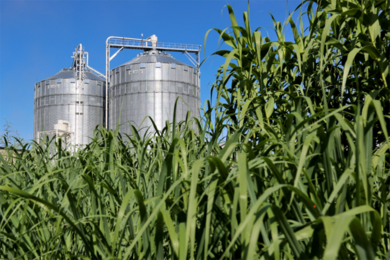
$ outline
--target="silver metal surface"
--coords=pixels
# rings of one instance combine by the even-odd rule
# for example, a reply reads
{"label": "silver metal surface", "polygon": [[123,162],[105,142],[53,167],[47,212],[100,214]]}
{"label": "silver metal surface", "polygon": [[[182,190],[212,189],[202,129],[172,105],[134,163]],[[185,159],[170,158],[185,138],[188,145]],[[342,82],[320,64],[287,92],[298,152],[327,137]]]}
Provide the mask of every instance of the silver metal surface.
{"label": "silver metal surface", "polygon": [[175,102],[179,96],[176,114],[176,122],[185,120],[188,111],[190,111],[192,117],[199,118],[200,98],[199,75],[197,69],[175,59],[169,54],[155,50],[139,54],[136,58],[112,70],[109,78],[110,86],[108,90],[109,102],[109,123],[110,129],[115,129],[119,127],[121,134],[125,133],[131,135],[130,124],[134,124],[136,127],[143,128],[141,134],[145,133],[146,128],[151,127],[150,131],[154,131],[151,120],[146,117],[150,116],[154,121],[159,130],[163,129],[166,125],[166,121],[172,122]]}
{"label": "silver metal surface", "polygon": [[93,131],[97,125],[102,125],[104,121],[105,85],[105,79],[93,73],[83,61],[80,61],[80,56],[74,55],[75,59],[79,59],[78,63],[73,63],[72,68],[66,68],[54,75],[35,84],[34,107],[34,139],[39,142],[38,137],[42,133],[49,132],[54,130],[54,125],[58,123],[58,120],[64,120],[70,122],[71,130],[70,132],[74,133],[71,143],[75,145],[87,145],[90,141],[90,137],[93,137]]}
{"label": "silver metal surface", "polygon": [[[124,49],[138,49],[149,52],[154,55],[161,54],[162,51],[179,52],[185,53],[189,60],[194,64],[196,68],[194,72],[196,75],[197,81],[197,85],[200,86],[200,57],[201,45],[172,43],[159,43],[156,35],[152,35],[146,39],[142,39],[122,37],[112,36],[108,37],[106,41],[106,87],[105,122],[106,129],[112,128],[108,123],[113,121],[109,119],[110,111],[110,105],[109,103],[111,92],[109,92],[110,82],[110,61],[120,52]],[[141,61],[133,60],[134,64],[140,62],[140,69],[142,69],[145,63],[159,63],[161,62],[170,63],[171,61],[163,59],[168,57],[162,55],[161,60],[152,60],[157,57],[145,57],[148,59]],[[114,55],[110,57],[110,48],[120,48]],[[190,56],[191,53],[196,55],[196,60]],[[176,60],[175,63],[184,64]],[[142,55],[138,57],[145,58]]]}
{"label": "silver metal surface", "polygon": [[136,57],[132,60],[122,65],[134,64],[139,63],[150,63],[154,62],[167,63],[171,63],[178,64],[186,66],[188,66],[187,64],[180,61],[174,58],[170,55],[169,54],[168,56],[166,52],[153,51],[149,51],[148,54],[157,54],[155,55],[145,55],[141,53]]}

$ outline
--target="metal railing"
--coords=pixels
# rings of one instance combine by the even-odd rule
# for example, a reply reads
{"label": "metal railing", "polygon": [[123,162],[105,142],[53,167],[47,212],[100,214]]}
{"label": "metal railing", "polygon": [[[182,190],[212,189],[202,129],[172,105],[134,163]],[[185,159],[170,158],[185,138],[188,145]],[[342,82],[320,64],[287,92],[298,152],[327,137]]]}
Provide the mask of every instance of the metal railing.
{"label": "metal railing", "polygon": [[[151,42],[145,41],[122,39],[109,39],[108,44],[112,47],[130,47],[139,48],[152,48],[152,46]],[[200,51],[201,49],[201,45],[193,44],[170,43],[169,43],[159,42],[157,44],[157,48],[168,49],[175,49],[191,51]]]}

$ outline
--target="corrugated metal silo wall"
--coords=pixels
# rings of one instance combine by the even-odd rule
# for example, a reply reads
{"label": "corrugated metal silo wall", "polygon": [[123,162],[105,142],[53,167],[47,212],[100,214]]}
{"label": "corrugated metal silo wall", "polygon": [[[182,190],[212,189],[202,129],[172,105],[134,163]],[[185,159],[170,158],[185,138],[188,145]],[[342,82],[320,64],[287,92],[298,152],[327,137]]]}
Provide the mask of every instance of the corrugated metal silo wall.
{"label": "corrugated metal silo wall", "polygon": [[185,120],[187,111],[191,111],[191,116],[199,118],[200,98],[200,93],[199,80],[196,69],[192,67],[179,64],[171,65],[171,63],[152,63],[145,63],[145,67],[141,68],[140,64],[123,65],[111,71],[111,82],[109,92],[109,125],[111,129],[115,129],[119,123],[120,132],[131,135],[130,123],[138,127],[142,124],[142,129],[141,134],[144,134],[147,127],[151,127],[149,131],[153,131],[152,122],[148,119],[144,118],[150,116],[154,121],[159,130],[164,129],[166,121],[173,122],[173,117],[174,105],[177,97],[181,97],[178,102],[176,114],[176,122]]}
{"label": "corrugated metal silo wall", "polygon": [[[70,122],[72,132],[76,133],[76,125],[81,134],[77,144],[84,145],[88,144],[93,136],[93,131],[96,126],[103,124],[104,110],[105,82],[96,80],[87,80],[82,83],[80,98],[81,102],[81,114],[76,114],[77,110],[77,93],[75,80],[68,79],[53,79],[41,81],[35,85],[34,112],[34,139],[38,141],[37,132],[54,130],[54,124],[58,124],[58,120],[65,120]],[[76,144],[76,139],[74,136],[72,144]],[[78,119],[80,123],[76,122]]]}

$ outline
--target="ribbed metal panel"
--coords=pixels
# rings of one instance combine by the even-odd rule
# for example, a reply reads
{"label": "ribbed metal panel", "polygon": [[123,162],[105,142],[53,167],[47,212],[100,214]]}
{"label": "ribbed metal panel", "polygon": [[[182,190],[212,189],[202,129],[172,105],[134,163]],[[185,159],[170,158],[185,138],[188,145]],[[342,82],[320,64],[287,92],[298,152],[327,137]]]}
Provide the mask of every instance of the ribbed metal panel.
{"label": "ribbed metal panel", "polygon": [[[58,124],[58,120],[65,120],[70,122],[71,126],[71,131],[79,134],[79,139],[73,138],[72,144],[84,145],[90,143],[90,137],[93,137],[93,131],[97,125],[103,125],[104,115],[105,80],[97,76],[90,71],[85,71],[86,80],[77,82],[80,87],[80,98],[78,99],[78,91],[76,88],[75,71],[68,69],[63,69],[58,73],[50,77],[35,84],[34,101],[34,139],[37,140],[38,136],[38,132],[54,130],[54,124]],[[82,102],[80,106],[80,111],[77,108],[77,100]],[[75,114],[78,112],[82,114]],[[76,125],[78,130],[76,132]]]}
{"label": "ribbed metal panel", "polygon": [[192,117],[199,117],[200,100],[199,93],[200,90],[198,76],[196,69],[175,59],[169,54],[153,51],[140,54],[131,61],[113,69],[109,92],[109,128],[115,130],[119,121],[120,132],[131,135],[129,123],[133,124],[137,127],[142,128],[141,134],[143,134],[148,126],[153,131],[152,122],[144,117],[150,116],[154,121],[157,127],[161,130],[165,127],[166,121],[173,122],[173,112],[176,99],[181,96],[178,102],[176,114],[176,121],[184,121],[189,110]]}

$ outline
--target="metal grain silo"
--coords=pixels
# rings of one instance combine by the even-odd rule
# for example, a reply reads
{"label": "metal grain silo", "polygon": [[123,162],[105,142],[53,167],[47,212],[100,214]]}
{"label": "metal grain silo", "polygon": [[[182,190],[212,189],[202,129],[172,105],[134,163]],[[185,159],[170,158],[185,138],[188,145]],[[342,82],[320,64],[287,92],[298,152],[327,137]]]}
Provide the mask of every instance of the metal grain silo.
{"label": "metal grain silo", "polygon": [[88,53],[85,52],[80,44],[76,49],[73,57],[74,59],[71,67],[62,69],[59,73],[40,81],[35,84],[34,109],[34,138],[37,142],[46,135],[54,135],[67,137],[68,142],[73,145],[84,145],[90,142],[89,137],[92,137],[94,128],[98,125],[102,125],[104,121],[105,77],[99,76],[97,71],[88,66]]}
{"label": "metal grain silo", "polygon": [[177,97],[181,97],[178,103],[176,115],[177,122],[185,120],[187,111],[191,111],[191,116],[199,118],[200,94],[199,78],[196,69],[172,57],[170,54],[156,50],[152,50],[138,54],[136,58],[112,70],[110,76],[109,99],[109,125],[111,129],[115,129],[119,121],[121,133],[131,134],[129,123],[133,124],[138,127],[142,128],[141,135],[145,132],[146,128],[152,125],[151,121],[145,117],[150,116],[155,121],[156,125],[161,131],[165,126],[165,121],[172,122],[175,102]]}

